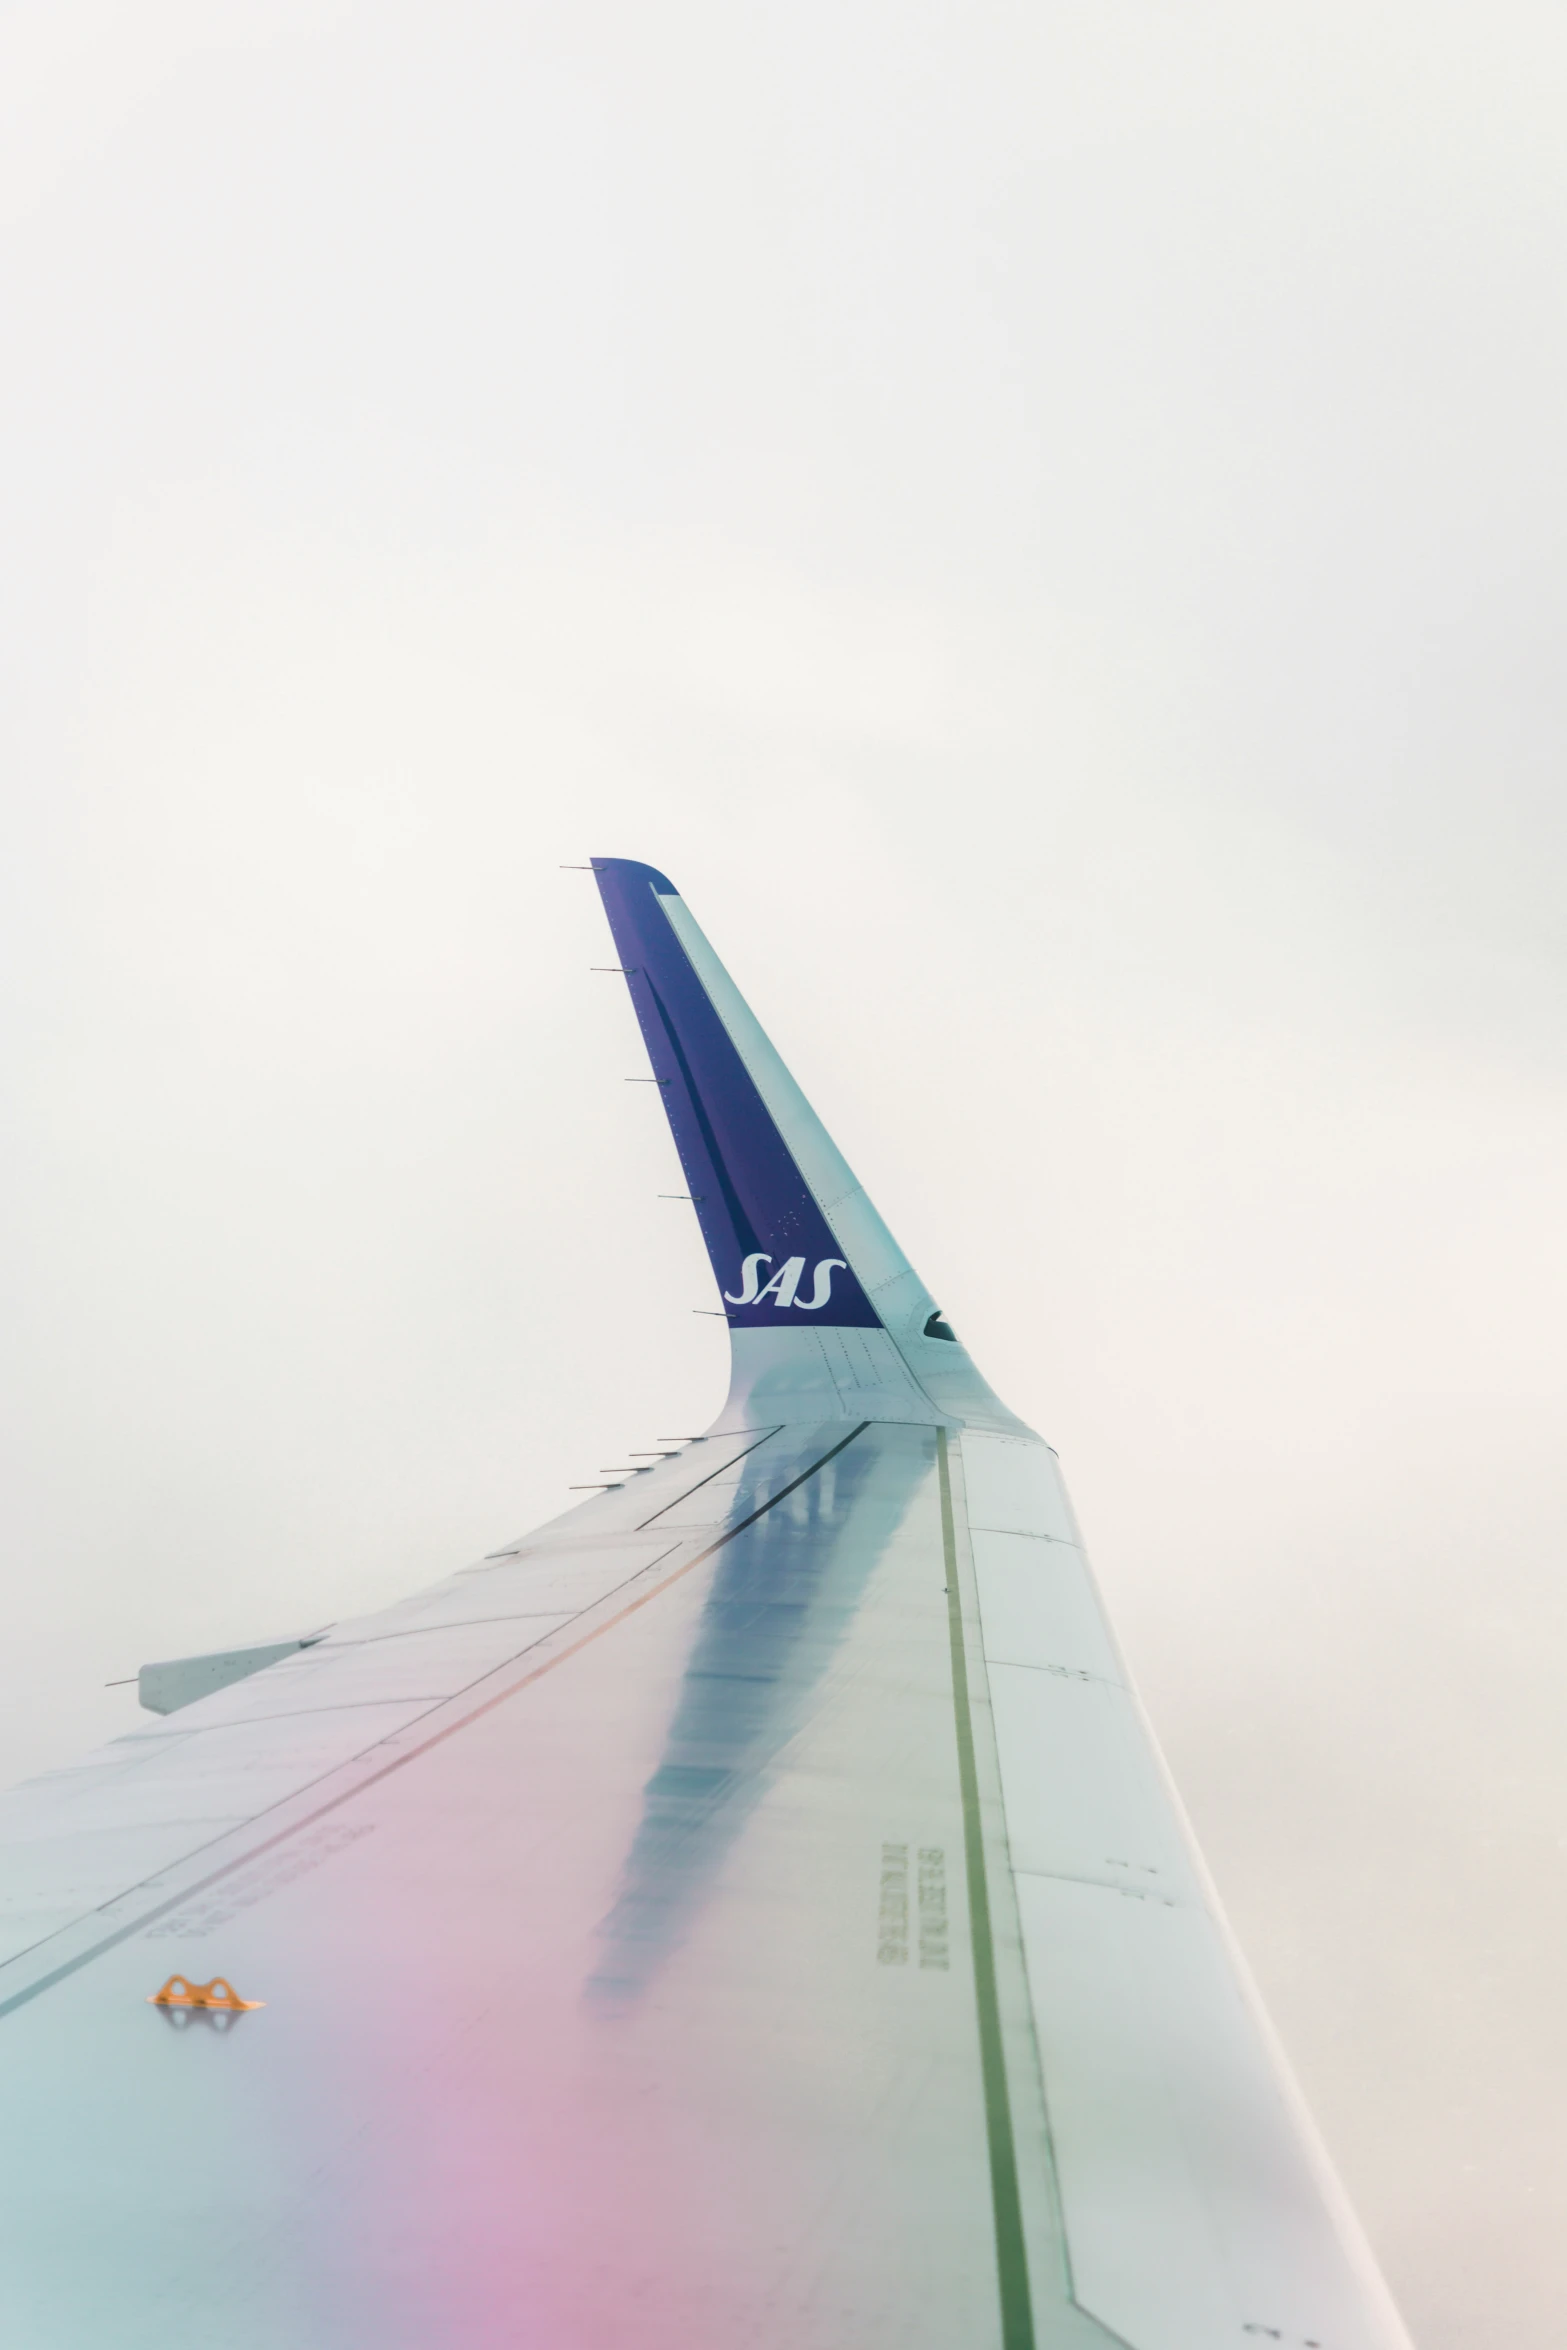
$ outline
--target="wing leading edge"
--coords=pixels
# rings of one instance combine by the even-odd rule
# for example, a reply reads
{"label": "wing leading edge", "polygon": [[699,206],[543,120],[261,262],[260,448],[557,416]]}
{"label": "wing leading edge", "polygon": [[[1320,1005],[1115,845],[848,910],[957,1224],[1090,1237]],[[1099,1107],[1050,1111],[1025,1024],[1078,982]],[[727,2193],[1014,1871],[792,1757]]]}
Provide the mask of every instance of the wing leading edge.
{"label": "wing leading edge", "polygon": [[[1407,2340],[1269,2039],[1105,1620],[1053,1455],[984,1385],[669,884],[649,867],[598,859],[594,866],[731,1325],[733,1384],[710,1435],[398,1608],[335,1627],[0,1803],[0,2334],[48,2350],[411,2350],[437,2341],[453,2350],[875,2350],[1249,2350],[1407,2350]],[[174,1968],[268,2002],[231,2018],[160,2012],[146,1998]]]}

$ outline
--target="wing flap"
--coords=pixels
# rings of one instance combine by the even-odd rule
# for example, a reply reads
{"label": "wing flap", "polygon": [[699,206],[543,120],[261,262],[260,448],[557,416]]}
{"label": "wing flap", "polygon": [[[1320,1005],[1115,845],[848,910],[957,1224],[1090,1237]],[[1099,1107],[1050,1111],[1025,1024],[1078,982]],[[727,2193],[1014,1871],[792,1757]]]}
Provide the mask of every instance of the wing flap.
{"label": "wing flap", "polygon": [[1024,1872],[1017,1885],[1034,2011],[1037,2018],[1075,2299],[1132,2350],[1211,2350],[1214,2344],[1260,2341],[1354,2350],[1400,2337],[1377,2278],[1348,2249],[1298,2114],[1286,2097],[1212,1921],[1197,1908],[1131,1900],[1102,1886]]}
{"label": "wing flap", "polygon": [[965,1431],[961,1462],[980,1648],[1063,2235],[1062,2255],[1072,2300],[1129,2350],[1210,2350],[1213,2343],[1272,2340],[1336,2350],[1397,2350],[1403,2332],[1333,2180],[1220,1919],[1199,1856],[1107,1624],[1054,1455],[1042,1444]]}
{"label": "wing flap", "polygon": [[1028,1666],[1047,1673],[1121,1683],[1125,1672],[1098,1601],[1085,1557],[1076,1545],[1030,1535],[973,1528],[971,1533],[979,1608],[984,1628],[985,1655],[992,1665]]}

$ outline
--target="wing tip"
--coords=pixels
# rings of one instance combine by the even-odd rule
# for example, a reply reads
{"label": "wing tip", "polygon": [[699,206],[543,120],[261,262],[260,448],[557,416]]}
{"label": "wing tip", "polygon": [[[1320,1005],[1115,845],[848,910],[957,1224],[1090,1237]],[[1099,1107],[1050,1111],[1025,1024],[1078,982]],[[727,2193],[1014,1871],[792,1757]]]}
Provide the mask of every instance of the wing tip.
{"label": "wing tip", "polygon": [[590,858],[591,869],[600,877],[610,874],[627,881],[639,879],[646,881],[658,896],[677,897],[681,894],[676,886],[659,870],[639,861],[619,858],[595,857]]}

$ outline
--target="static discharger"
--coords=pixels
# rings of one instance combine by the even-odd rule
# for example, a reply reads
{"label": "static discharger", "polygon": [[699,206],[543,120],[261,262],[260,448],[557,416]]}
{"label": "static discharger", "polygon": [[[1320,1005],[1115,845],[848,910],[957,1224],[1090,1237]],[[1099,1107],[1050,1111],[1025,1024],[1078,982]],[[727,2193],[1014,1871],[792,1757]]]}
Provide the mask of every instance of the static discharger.
{"label": "static discharger", "polygon": [[170,1976],[158,1992],[150,1996],[147,2003],[167,2008],[214,2010],[232,2013],[249,2011],[265,2006],[264,2002],[242,1999],[225,1977],[217,1977],[204,1984],[194,1984],[177,1972]]}

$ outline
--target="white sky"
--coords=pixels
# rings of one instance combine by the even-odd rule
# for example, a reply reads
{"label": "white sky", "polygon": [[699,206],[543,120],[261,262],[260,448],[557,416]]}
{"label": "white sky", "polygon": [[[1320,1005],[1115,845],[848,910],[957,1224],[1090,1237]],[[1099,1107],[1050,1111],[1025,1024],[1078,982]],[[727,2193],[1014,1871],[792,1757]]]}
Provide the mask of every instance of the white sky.
{"label": "white sky", "polygon": [[1567,727],[1567,22],[1558,6],[825,0],[477,5],[475,0],[14,0],[0,7],[0,1029],[9,1143],[0,1170],[10,1660],[0,1776],[64,1761],[131,1720],[141,1660],[313,1624],[398,1595],[564,1506],[566,1486],[713,1415],[724,1381],[708,1281],[652,1095],[619,1082],[642,1065],[590,883],[561,862],[633,854],[671,872],[994,1384],[1058,1445],[1112,1604],[1248,1954],[1423,2350],[1558,2350],[1567,2333],[1567,1477],[1564,1473]]}

